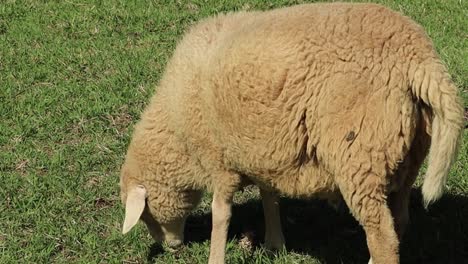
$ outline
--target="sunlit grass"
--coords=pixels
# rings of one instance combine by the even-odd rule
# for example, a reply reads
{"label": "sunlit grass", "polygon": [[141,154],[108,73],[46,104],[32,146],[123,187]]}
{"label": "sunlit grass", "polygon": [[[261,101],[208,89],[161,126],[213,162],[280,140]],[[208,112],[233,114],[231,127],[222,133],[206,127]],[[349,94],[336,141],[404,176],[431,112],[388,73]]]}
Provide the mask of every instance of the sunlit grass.
{"label": "sunlit grass", "polygon": [[[199,0],[193,1],[20,1],[0,0],[0,263],[25,263],[74,262],[87,263],[108,262],[207,263],[210,224],[209,199],[205,199],[189,221],[186,232],[192,241],[176,252],[156,249],[142,224],[125,236],[119,234],[123,213],[118,194],[118,174],[134,124],[152,94],[167,60],[187,26],[200,18],[220,12],[247,9],[268,9],[305,2],[280,0],[230,1]],[[362,230],[347,213],[336,213],[322,203],[283,200],[282,214],[288,249],[273,256],[258,246],[263,228],[262,212],[256,189],[249,189],[236,197],[241,205],[235,207],[227,255],[229,263],[366,263],[368,255]],[[413,224],[403,244],[402,259],[404,263],[460,263],[466,255],[461,245],[468,244],[468,145],[468,133],[465,132],[463,147],[450,175],[447,195],[428,213],[421,209],[417,190],[412,203]],[[468,51],[466,14],[468,9],[468,1],[422,1],[378,1],[413,18],[425,27],[460,89],[466,106],[468,102]],[[254,232],[257,242],[252,249],[245,249],[239,242],[245,232]]]}

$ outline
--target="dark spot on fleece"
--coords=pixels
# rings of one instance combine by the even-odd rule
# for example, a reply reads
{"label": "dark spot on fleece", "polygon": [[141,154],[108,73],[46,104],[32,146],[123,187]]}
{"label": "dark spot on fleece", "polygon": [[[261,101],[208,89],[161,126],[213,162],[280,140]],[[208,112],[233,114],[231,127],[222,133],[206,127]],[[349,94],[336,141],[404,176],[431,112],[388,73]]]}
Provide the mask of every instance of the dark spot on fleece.
{"label": "dark spot on fleece", "polygon": [[347,135],[346,137],[346,141],[349,141],[347,142],[354,140],[355,138],[355,133],[354,131],[350,131]]}

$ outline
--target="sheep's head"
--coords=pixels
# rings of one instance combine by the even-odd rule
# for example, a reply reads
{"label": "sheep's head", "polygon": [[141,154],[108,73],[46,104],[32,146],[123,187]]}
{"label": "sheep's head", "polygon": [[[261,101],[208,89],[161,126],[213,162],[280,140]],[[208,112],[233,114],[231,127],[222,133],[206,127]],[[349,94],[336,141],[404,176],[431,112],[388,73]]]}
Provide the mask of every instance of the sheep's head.
{"label": "sheep's head", "polygon": [[140,219],[146,224],[152,237],[158,242],[164,242],[171,247],[176,247],[182,244],[184,240],[184,231],[185,221],[189,213],[198,203],[201,197],[201,193],[196,191],[186,190],[180,190],[167,181],[155,180],[158,175],[152,175],[146,178],[141,175],[142,170],[137,161],[128,155],[121,172],[120,185],[121,196],[122,202],[125,206],[125,218],[122,231],[123,235],[132,229]]}

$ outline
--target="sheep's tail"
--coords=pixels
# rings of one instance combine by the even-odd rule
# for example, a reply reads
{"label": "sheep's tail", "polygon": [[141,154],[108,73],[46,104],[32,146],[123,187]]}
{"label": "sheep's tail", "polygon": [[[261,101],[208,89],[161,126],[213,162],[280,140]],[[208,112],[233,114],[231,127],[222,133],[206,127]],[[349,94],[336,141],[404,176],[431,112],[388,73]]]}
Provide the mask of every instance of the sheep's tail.
{"label": "sheep's tail", "polygon": [[457,94],[458,90],[452,81],[445,67],[438,58],[430,58],[416,67],[412,80],[411,87],[413,95],[423,101],[432,111],[431,144],[429,152],[428,166],[422,188],[423,201],[426,208],[433,202],[441,197],[446,183],[450,167],[455,160],[459,145],[460,145],[464,119],[463,107],[460,99]]}

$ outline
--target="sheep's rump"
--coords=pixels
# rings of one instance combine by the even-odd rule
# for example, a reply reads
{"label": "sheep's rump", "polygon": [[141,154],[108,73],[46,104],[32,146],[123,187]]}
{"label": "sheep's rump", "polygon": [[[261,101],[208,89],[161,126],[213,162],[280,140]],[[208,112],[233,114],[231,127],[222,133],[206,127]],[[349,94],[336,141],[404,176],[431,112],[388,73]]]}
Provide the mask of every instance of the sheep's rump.
{"label": "sheep's rump", "polygon": [[[179,115],[192,117],[182,121],[189,141],[210,142],[221,151],[222,162],[230,169],[260,177],[286,177],[285,181],[307,181],[313,173],[322,177],[321,183],[314,183],[317,190],[329,188],[333,181],[324,176],[340,174],[344,170],[370,170],[382,176],[396,169],[398,162],[402,161],[411,145],[420,114],[418,105],[414,102],[410,86],[412,68],[433,52],[431,44],[421,29],[407,18],[381,6],[365,4],[312,4],[264,12],[229,14],[206,21],[195,27],[181,45],[192,49],[185,67],[193,67],[192,85],[187,91],[179,90],[172,101]],[[293,177],[305,173],[304,179]]]}

